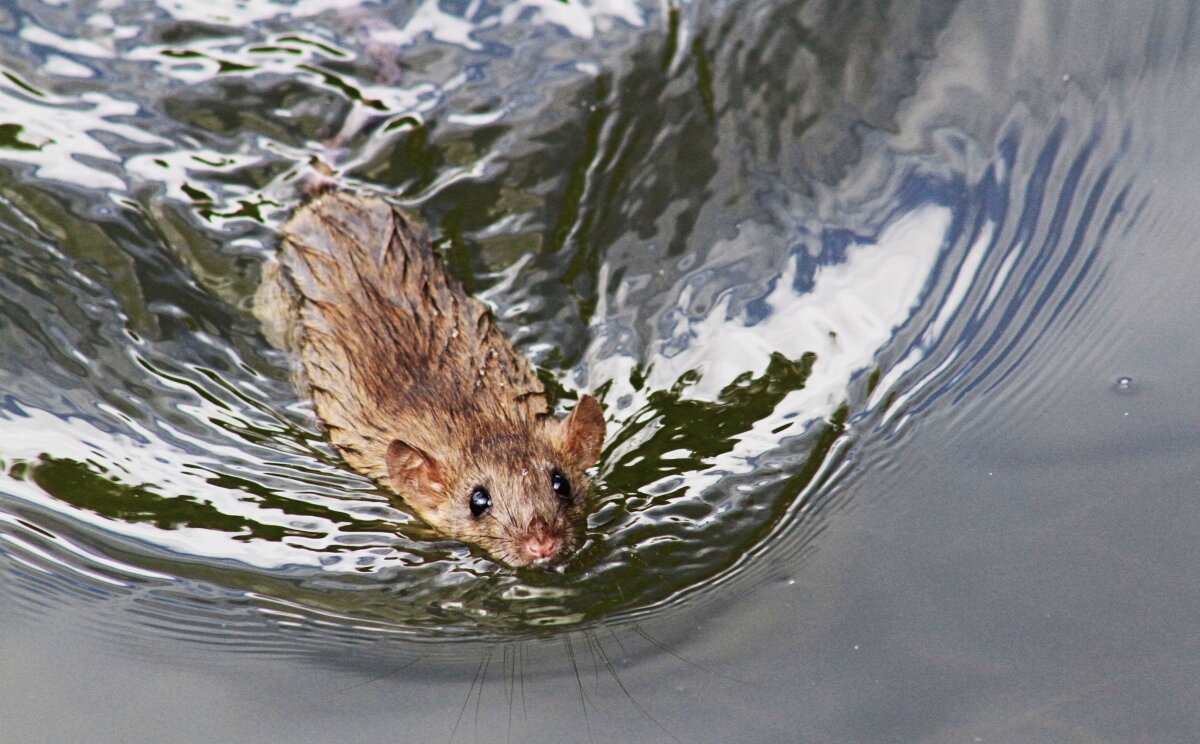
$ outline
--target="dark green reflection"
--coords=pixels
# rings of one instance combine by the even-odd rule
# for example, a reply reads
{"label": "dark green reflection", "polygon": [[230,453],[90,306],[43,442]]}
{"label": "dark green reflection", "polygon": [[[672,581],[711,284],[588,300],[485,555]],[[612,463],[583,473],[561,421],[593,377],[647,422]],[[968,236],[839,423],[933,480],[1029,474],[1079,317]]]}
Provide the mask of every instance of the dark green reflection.
{"label": "dark green reflection", "polygon": [[231,533],[274,532],[260,536],[270,539],[280,539],[286,532],[276,527],[254,523],[242,517],[222,513],[210,504],[197,501],[194,497],[186,495],[167,497],[154,493],[147,485],[129,486],[111,480],[93,466],[73,460],[43,455],[27,472],[26,477],[61,501],[108,518],[130,522],[150,523],[162,529],[175,529],[191,527]]}
{"label": "dark green reflection", "polygon": [[[132,523],[147,523],[166,530],[185,528],[207,529],[237,535],[232,539],[280,541],[289,536],[311,536],[321,533],[269,524],[222,512],[215,506],[189,495],[165,496],[155,493],[149,485],[126,485],[111,479],[102,467],[69,459],[43,455],[37,462],[15,465],[9,474],[30,480],[54,497],[70,505],[112,519]],[[383,521],[361,521],[348,519],[347,515],[316,504],[290,498],[243,478],[215,473],[206,481],[211,485],[230,490],[243,492],[267,509],[276,509],[290,516],[317,518],[337,523],[343,531],[383,531],[393,526]]]}
{"label": "dark green reflection", "polygon": [[42,150],[42,146],[20,140],[20,134],[24,128],[21,124],[7,123],[5,124],[0,124],[0,148],[4,149],[28,151]]}
{"label": "dark green reflection", "polygon": [[[772,354],[766,371],[756,379],[747,371],[722,390],[716,402],[684,399],[683,394],[700,379],[695,371],[683,374],[670,389],[652,392],[647,403],[618,434],[611,446],[615,448],[652,425],[660,427],[635,450],[611,466],[607,482],[613,490],[632,493],[642,486],[665,477],[699,470],[709,464],[713,457],[732,449],[737,436],[749,430],[756,422],[770,414],[786,395],[804,387],[812,371],[817,355],[809,351],[796,360],[790,360],[778,353]],[[686,451],[668,458],[667,453]]]}

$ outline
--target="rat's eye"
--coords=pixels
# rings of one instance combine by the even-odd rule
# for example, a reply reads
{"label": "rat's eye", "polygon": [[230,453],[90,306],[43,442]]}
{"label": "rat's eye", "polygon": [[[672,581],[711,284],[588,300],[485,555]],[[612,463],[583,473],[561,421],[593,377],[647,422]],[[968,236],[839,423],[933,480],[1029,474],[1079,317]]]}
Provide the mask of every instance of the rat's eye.
{"label": "rat's eye", "polygon": [[567,500],[571,498],[571,489],[569,481],[561,473],[554,471],[551,475],[551,482],[552,488],[560,498]]}
{"label": "rat's eye", "polygon": [[482,487],[477,487],[472,493],[470,499],[470,509],[474,517],[479,518],[492,506],[492,498],[486,489]]}

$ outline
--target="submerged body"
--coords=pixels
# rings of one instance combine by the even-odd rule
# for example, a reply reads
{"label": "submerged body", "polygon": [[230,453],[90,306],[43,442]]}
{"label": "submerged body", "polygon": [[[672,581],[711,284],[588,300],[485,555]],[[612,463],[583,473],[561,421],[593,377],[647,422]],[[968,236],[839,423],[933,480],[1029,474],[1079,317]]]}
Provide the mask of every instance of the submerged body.
{"label": "submerged body", "polygon": [[445,536],[479,545],[494,557],[512,566],[550,563],[570,553],[577,543],[577,528],[586,508],[587,471],[598,459],[606,425],[597,400],[585,394],[568,417],[560,422],[549,413],[544,388],[526,359],[515,350],[482,303],[468,296],[435,256],[424,230],[382,200],[329,192],[299,210],[286,227],[278,260],[266,266],[256,310],[272,340],[297,352],[303,377],[332,444],[351,467],[395,490],[420,517]]}

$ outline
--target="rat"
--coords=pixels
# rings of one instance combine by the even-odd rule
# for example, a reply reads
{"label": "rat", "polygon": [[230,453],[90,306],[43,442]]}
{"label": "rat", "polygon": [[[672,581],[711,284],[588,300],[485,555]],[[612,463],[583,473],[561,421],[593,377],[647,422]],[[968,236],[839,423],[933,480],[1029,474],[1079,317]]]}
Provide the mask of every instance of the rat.
{"label": "rat", "polygon": [[269,341],[298,355],[300,379],[310,392],[317,415],[337,452],[349,466],[390,489],[442,536],[476,545],[511,567],[546,566],[561,562],[575,550],[590,485],[586,473],[600,458],[606,422],[599,401],[585,393],[562,421],[551,415],[544,386],[483,303],[469,296],[436,255],[424,227],[382,199],[329,190],[299,209],[285,226],[279,254],[265,265],[255,308]]}

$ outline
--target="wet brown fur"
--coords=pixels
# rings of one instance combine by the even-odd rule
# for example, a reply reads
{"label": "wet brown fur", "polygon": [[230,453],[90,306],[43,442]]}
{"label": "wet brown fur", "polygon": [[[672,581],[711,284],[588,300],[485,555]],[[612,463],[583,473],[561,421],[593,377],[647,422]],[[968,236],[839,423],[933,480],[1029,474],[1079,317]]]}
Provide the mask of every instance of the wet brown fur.
{"label": "wet brown fur", "polygon": [[[597,462],[604,435],[604,419],[598,402],[586,394],[563,422],[550,416],[543,387],[526,359],[516,351],[482,303],[468,296],[435,256],[424,229],[380,199],[328,192],[298,211],[286,227],[278,260],[267,265],[255,309],[272,341],[298,352],[302,375],[332,444],[351,467],[395,490],[429,524],[448,537],[478,544],[499,560],[518,566],[532,562],[522,547],[531,537],[561,540],[555,560],[573,550],[589,487],[584,471]],[[477,486],[488,489],[494,506],[479,519],[470,514],[470,495]],[[562,500],[551,488],[551,473],[557,469],[568,479],[574,496]]]}

